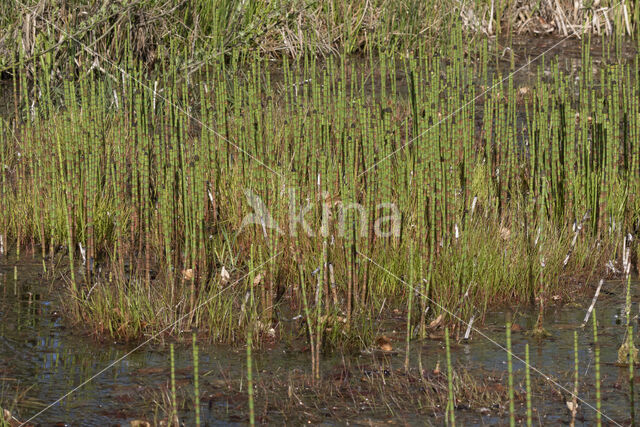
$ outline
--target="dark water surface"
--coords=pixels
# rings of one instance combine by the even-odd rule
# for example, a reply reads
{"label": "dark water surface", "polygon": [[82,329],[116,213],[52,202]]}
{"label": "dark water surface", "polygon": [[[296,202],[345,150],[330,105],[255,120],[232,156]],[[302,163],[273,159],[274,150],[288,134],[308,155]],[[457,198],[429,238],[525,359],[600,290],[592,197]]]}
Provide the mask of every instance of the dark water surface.
{"label": "dark water surface", "polygon": [[[12,407],[13,413],[21,420],[27,419],[127,353],[135,345],[116,343],[99,343],[75,327],[67,327],[57,314],[60,307],[59,291],[51,291],[41,277],[42,263],[37,260],[0,263],[0,396],[4,405]],[[113,366],[37,418],[43,426],[60,422],[76,426],[125,424],[134,419],[153,419],[159,392],[169,381],[169,347],[155,344],[144,347]],[[532,365],[568,391],[573,389],[574,361],[573,345],[574,331],[578,331],[579,349],[580,397],[595,407],[595,377],[592,326],[580,327],[590,300],[585,299],[576,304],[554,304],[546,312],[546,328],[554,336],[541,341],[522,332],[513,332],[513,352],[524,359],[524,345],[529,342]],[[629,421],[628,368],[616,368],[617,351],[623,339],[625,328],[620,318],[624,302],[625,286],[619,282],[606,282],[596,307],[598,313],[603,403],[603,413],[620,423]],[[480,376],[485,372],[500,376],[506,385],[506,353],[495,344],[505,345],[505,312],[493,312],[479,329],[497,343],[492,343],[475,330],[468,341],[455,344],[452,350],[454,364],[474,368]],[[202,395],[206,396],[228,378],[243,378],[245,374],[246,352],[242,349],[204,344],[200,346],[200,380]],[[568,422],[570,418],[564,400],[570,396],[532,371],[533,391],[534,422],[551,425]],[[287,350],[281,346],[255,354],[256,371],[285,376],[292,371],[307,372],[309,365],[309,353]],[[246,399],[230,406],[227,398],[203,399],[201,412],[204,425],[225,425],[246,421]],[[325,424],[340,425],[345,423],[366,424],[394,420],[417,425],[425,423],[440,424],[444,420],[416,414],[370,414],[363,410],[359,415],[340,420],[326,419]],[[465,425],[502,424],[509,422],[504,402],[496,402],[496,406],[484,408],[467,408],[456,411],[456,418]],[[429,340],[421,344],[417,341],[413,342],[412,366],[420,355],[425,369],[432,369],[440,360],[444,369],[446,358],[442,341]],[[193,383],[192,354],[189,345],[177,345],[176,366],[178,383]],[[536,312],[514,310],[514,321],[525,331],[535,324]],[[595,419],[595,412],[581,402],[577,425],[591,425]],[[524,392],[524,365],[514,359],[515,390]],[[385,360],[392,372],[402,366],[404,355],[400,353]],[[325,371],[342,362],[337,355],[322,362]],[[186,425],[193,425],[193,411],[183,411],[180,416]],[[350,356],[357,365],[369,356]],[[220,406],[228,405],[228,416],[220,416]],[[284,421],[275,413],[267,419],[271,422]],[[637,296],[634,296],[633,315],[638,315]],[[13,265],[17,265],[18,281],[13,278]],[[524,408],[518,403],[517,412],[522,416]],[[225,390],[227,394],[237,394],[240,390]],[[402,340],[402,333],[399,327],[396,339]],[[394,336],[391,329],[380,331]],[[590,288],[585,294],[594,294]]]}

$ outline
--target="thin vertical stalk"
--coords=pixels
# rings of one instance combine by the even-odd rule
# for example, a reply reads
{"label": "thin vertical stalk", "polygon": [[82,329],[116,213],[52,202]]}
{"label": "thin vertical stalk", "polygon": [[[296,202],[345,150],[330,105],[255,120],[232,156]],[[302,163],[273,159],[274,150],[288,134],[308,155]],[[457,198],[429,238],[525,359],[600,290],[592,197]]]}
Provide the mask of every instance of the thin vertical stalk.
{"label": "thin vertical stalk", "polygon": [[596,425],[599,427],[602,425],[601,415],[601,388],[600,365],[600,349],[598,341],[597,323],[596,316],[596,311],[594,308],[592,315],[593,327],[593,331],[595,354],[595,376],[596,398]]}
{"label": "thin vertical stalk", "polygon": [[507,355],[508,373],[508,384],[509,406],[509,421],[511,427],[515,426],[515,417],[514,394],[513,374],[512,357],[511,332],[511,320],[507,318],[506,327]]}
{"label": "thin vertical stalk", "polygon": [[171,379],[171,412],[169,421],[168,425],[174,427],[174,423],[177,427],[177,398],[176,391],[175,368],[175,362],[174,345],[172,342],[170,345],[170,357]]}
{"label": "thin vertical stalk", "polygon": [[409,285],[407,288],[408,292],[407,313],[406,341],[405,357],[404,366],[405,372],[409,372],[410,352],[410,344],[412,332],[411,322],[412,304],[413,300],[414,288],[413,289],[415,278],[414,265],[413,260],[414,252],[413,241],[410,246],[409,255],[409,270],[410,272]]}
{"label": "thin vertical stalk", "polygon": [[447,368],[448,392],[448,399],[447,410],[448,416],[447,420],[450,426],[455,426],[455,416],[454,412],[455,408],[454,394],[453,381],[453,374],[451,362],[450,344],[449,331],[448,326],[445,330],[445,342],[446,346]]}
{"label": "thin vertical stalk", "polygon": [[530,363],[529,346],[528,342],[525,346],[525,360],[526,364],[525,368],[526,378],[526,393],[527,393],[526,397],[527,417],[527,426],[530,427],[532,426],[532,392],[531,388],[530,367]]}
{"label": "thin vertical stalk", "polygon": [[249,422],[251,426],[255,425],[254,399],[253,380],[252,355],[252,338],[253,332],[252,328],[248,328],[247,333],[247,350],[246,354],[247,360],[247,380],[248,394],[249,416]]}
{"label": "thin vertical stalk", "polygon": [[199,427],[201,425],[200,416],[200,401],[199,378],[199,366],[198,347],[196,337],[196,333],[194,330],[192,333],[193,361],[194,365],[194,396],[195,418],[195,425]]}
{"label": "thin vertical stalk", "polygon": [[572,397],[571,420],[570,425],[573,427],[575,424],[575,418],[577,413],[578,405],[579,379],[579,368],[578,345],[578,336],[577,331],[574,331],[574,388]]}

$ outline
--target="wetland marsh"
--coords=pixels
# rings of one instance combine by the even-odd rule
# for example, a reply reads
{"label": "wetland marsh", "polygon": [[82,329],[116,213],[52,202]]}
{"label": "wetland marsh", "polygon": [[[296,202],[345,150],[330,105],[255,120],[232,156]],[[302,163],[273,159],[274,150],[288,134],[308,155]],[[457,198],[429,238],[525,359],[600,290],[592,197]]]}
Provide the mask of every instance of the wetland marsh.
{"label": "wetland marsh", "polygon": [[220,1],[212,8],[199,1],[170,8],[153,0],[117,3],[78,2],[78,9],[47,1],[2,9],[0,51],[9,55],[0,62],[0,323],[0,401],[5,424],[137,425],[346,424],[634,424],[636,408],[638,230],[640,226],[640,100],[637,26],[640,12],[625,3],[557,7],[527,8],[525,3],[452,3],[451,14],[412,2],[329,2],[316,8],[290,0],[285,16],[265,2]]}

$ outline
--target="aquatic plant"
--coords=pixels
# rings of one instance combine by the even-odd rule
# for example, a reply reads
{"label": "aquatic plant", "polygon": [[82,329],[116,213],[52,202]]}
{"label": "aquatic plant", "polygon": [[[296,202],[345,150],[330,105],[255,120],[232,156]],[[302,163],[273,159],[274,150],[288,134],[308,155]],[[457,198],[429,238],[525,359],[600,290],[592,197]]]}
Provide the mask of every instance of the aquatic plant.
{"label": "aquatic plant", "polygon": [[194,404],[195,426],[201,426],[200,409],[200,399],[199,376],[199,354],[197,342],[196,332],[194,330],[192,333],[193,361],[193,372],[194,400]]}
{"label": "aquatic plant", "polygon": [[454,390],[453,377],[453,369],[451,363],[450,345],[449,332],[448,328],[445,328],[445,340],[447,363],[447,374],[448,390],[447,415],[447,424],[455,427],[455,407],[456,407]]}
{"label": "aquatic plant", "polygon": [[526,424],[528,427],[532,426],[532,393],[531,384],[530,369],[529,346],[528,342],[525,346],[525,375],[526,397]]}
{"label": "aquatic plant", "polygon": [[601,389],[600,366],[600,348],[598,342],[597,323],[595,310],[594,309],[592,318],[593,326],[593,332],[595,352],[595,377],[596,399],[596,422],[597,426],[601,426],[602,422],[601,409]]}
{"label": "aquatic plant", "polygon": [[170,366],[171,374],[170,378],[171,390],[171,411],[169,417],[169,427],[179,423],[177,423],[177,408],[178,410],[177,401],[176,387],[175,372],[175,362],[174,345],[172,342],[170,345]]}
{"label": "aquatic plant", "polygon": [[[489,42],[472,43],[458,21],[447,38],[430,45],[419,44],[408,58],[370,44],[360,61],[343,54],[322,59],[308,54],[273,65],[263,57],[238,51],[186,79],[180,66],[188,54],[175,43],[160,59],[161,67],[150,72],[125,43],[122,65],[108,64],[113,80],[91,72],[57,83],[48,78],[53,69],[47,59],[25,57],[14,68],[15,110],[0,123],[1,207],[0,235],[7,252],[37,247],[69,282],[67,307],[71,317],[101,333],[131,340],[169,327],[169,334],[199,326],[215,341],[243,342],[254,318],[256,346],[269,336],[280,336],[279,320],[301,316],[298,325],[308,338],[317,377],[321,353],[340,346],[366,348],[375,337],[372,319],[400,309],[407,317],[407,347],[414,336],[428,337],[428,323],[442,315],[444,323],[457,323],[500,303],[538,303],[542,314],[551,296],[569,297],[573,288],[560,285],[604,272],[608,261],[615,263],[622,236],[631,231],[640,211],[635,193],[638,150],[632,142],[638,133],[637,104],[631,78],[637,65],[618,61],[593,75],[589,38],[584,38],[584,65],[577,78],[558,61],[541,64],[537,76],[520,89],[507,69],[493,68]],[[396,279],[408,276],[415,292]],[[250,277],[230,285],[249,271]],[[623,41],[612,39],[612,50]],[[267,262],[259,272],[252,268]]]}
{"label": "aquatic plant", "polygon": [[577,331],[574,331],[574,386],[572,395],[571,400],[567,402],[571,416],[571,420],[570,425],[575,426],[575,421],[578,408],[579,379],[579,371],[578,340],[578,335]]}
{"label": "aquatic plant", "polygon": [[[0,41],[0,69],[8,69],[21,60],[38,60],[42,57],[55,76],[84,69],[103,74],[107,78],[116,78],[107,65],[109,61],[125,64],[126,51],[132,50],[135,58],[149,68],[161,68],[166,52],[172,51],[184,53],[183,71],[188,74],[201,69],[224,56],[231,57],[236,50],[245,55],[258,51],[263,55],[300,57],[305,54],[324,56],[339,52],[346,53],[361,52],[370,47],[402,52],[415,47],[426,40],[436,39],[455,23],[462,26],[469,35],[496,35],[510,41],[515,33],[554,33],[564,36],[591,34],[636,34],[640,15],[639,8],[632,3],[607,1],[599,3],[542,2],[535,4],[507,1],[495,2],[484,0],[464,3],[448,0],[438,5],[413,1],[399,3],[386,0],[319,3],[307,3],[301,0],[283,0],[276,3],[248,3],[237,0],[220,0],[213,2],[199,0],[177,5],[155,0],[105,4],[75,0],[60,5],[24,0],[2,4],[0,12],[0,24],[5,34]],[[89,52],[81,48],[82,44],[92,47]]]}
{"label": "aquatic plant", "polygon": [[514,393],[514,385],[513,372],[512,357],[511,334],[511,326],[512,326],[510,318],[508,318],[506,324],[506,343],[507,349],[506,353],[507,355],[508,377],[508,384],[509,406],[509,420],[511,427],[515,426],[515,416]]}
{"label": "aquatic plant", "polygon": [[[574,299],[594,277],[629,275],[632,246],[627,236],[637,234],[640,206],[638,197],[640,160],[637,79],[640,61],[624,59],[622,36],[602,41],[601,58],[592,58],[591,37],[584,37],[581,68],[567,67],[562,58],[542,59],[533,78],[516,79],[516,53],[496,55],[505,31],[522,24],[520,16],[546,16],[547,10],[533,11],[502,1],[479,22],[471,22],[469,9],[444,16],[427,4],[413,2],[411,12],[394,21],[384,2],[315,4],[284,20],[274,5],[228,1],[183,4],[174,11],[187,17],[187,43],[170,35],[164,40],[155,33],[146,45],[127,32],[134,17],[163,20],[159,2],[151,1],[122,4],[68,24],[90,24],[72,37],[60,38],[61,30],[46,24],[58,5],[48,5],[21,23],[48,29],[16,50],[3,75],[12,77],[12,105],[0,120],[0,254],[41,254],[45,273],[66,281],[64,300],[67,316],[95,333],[130,340],[192,331],[194,384],[187,400],[200,424],[200,388],[196,329],[211,341],[246,344],[249,422],[254,423],[264,379],[253,373],[253,350],[277,341],[303,340],[310,353],[311,375],[299,382],[334,391],[324,382],[321,359],[332,350],[369,349],[384,319],[403,319],[404,380],[389,380],[399,389],[411,382],[436,385],[416,393],[398,392],[423,408],[445,408],[446,422],[454,426],[459,395],[471,394],[451,360],[451,340],[460,338],[462,327],[502,304],[538,304],[539,314],[534,333],[544,337],[543,321],[549,302]],[[413,373],[410,355],[412,340],[445,337],[447,375]],[[626,309],[628,330],[618,359],[629,366],[630,408],[634,415],[633,367],[636,360],[628,300]],[[633,32],[638,21],[638,9],[605,3],[618,32]],[[506,322],[509,416],[512,426],[516,416],[510,322]],[[172,346],[171,389],[163,399],[173,423],[178,409]],[[594,32],[606,26],[588,6],[573,15]],[[424,30],[424,16],[448,28],[446,38]],[[381,378],[364,375],[370,392],[387,387],[383,366]],[[599,353],[594,311],[597,404],[600,409]],[[531,380],[527,365],[527,424],[532,423]],[[575,421],[579,388],[576,376],[570,414]],[[484,28],[499,39],[473,38]],[[274,30],[287,30],[267,49]],[[286,394],[289,405],[303,401],[291,392]],[[309,31],[315,19],[323,22],[318,32]],[[201,28],[202,36],[195,36],[188,24]],[[490,4],[476,1],[478,11]],[[14,294],[19,272],[14,268]],[[397,26],[408,30],[400,38]]]}

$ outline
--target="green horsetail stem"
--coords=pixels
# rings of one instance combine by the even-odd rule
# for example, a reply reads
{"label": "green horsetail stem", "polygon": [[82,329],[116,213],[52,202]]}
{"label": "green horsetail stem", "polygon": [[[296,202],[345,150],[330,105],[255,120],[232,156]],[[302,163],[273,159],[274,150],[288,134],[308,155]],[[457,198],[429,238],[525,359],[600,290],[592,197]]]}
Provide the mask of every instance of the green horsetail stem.
{"label": "green horsetail stem", "polygon": [[526,405],[527,409],[526,416],[526,422],[528,427],[532,427],[532,394],[530,372],[530,367],[529,346],[528,342],[525,346],[525,362],[526,384]]}
{"label": "green horsetail stem", "polygon": [[595,376],[596,398],[596,423],[598,427],[602,426],[601,415],[601,389],[600,366],[600,349],[598,341],[597,323],[596,316],[596,310],[594,309],[592,314],[593,330],[594,345],[595,361]]}
{"label": "green horsetail stem", "polygon": [[453,369],[451,363],[451,361],[449,331],[448,326],[445,330],[445,343],[446,347],[447,367],[448,394],[447,413],[447,423],[452,426],[455,426],[455,399],[454,395],[453,374]]}
{"label": "green horsetail stem", "polygon": [[192,335],[193,362],[194,364],[193,370],[194,376],[194,399],[195,421],[195,426],[200,426],[201,422],[200,417],[200,401],[199,378],[199,361],[198,348],[196,336],[196,332],[193,330]]}
{"label": "green horsetail stem", "polygon": [[506,323],[506,335],[507,353],[508,375],[508,384],[509,406],[509,421],[511,426],[515,426],[515,415],[514,392],[513,370],[512,361],[511,331],[511,322],[509,318]]}
{"label": "green horsetail stem", "polygon": [[172,425],[174,421],[177,417],[177,397],[176,392],[175,369],[175,364],[174,345],[172,342],[170,345],[170,358],[171,378],[170,376],[171,384],[171,411],[169,419],[170,420],[169,425]]}
{"label": "green horsetail stem", "polygon": [[579,367],[578,344],[578,335],[577,331],[574,331],[574,386],[572,398],[571,424],[575,424],[575,417],[577,412],[578,406],[579,380]]}
{"label": "green horsetail stem", "polygon": [[248,394],[249,416],[249,424],[254,427],[255,424],[254,396],[253,383],[253,378],[252,355],[252,337],[254,332],[248,327],[247,334],[247,348],[246,352],[247,364],[247,388]]}

